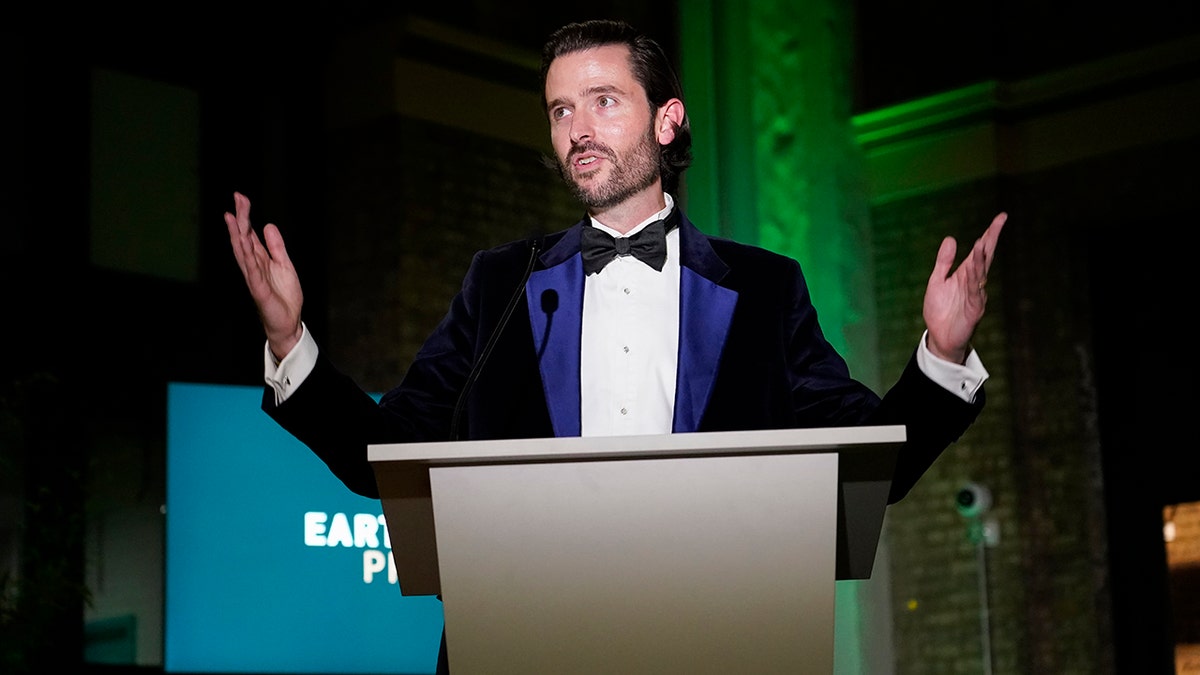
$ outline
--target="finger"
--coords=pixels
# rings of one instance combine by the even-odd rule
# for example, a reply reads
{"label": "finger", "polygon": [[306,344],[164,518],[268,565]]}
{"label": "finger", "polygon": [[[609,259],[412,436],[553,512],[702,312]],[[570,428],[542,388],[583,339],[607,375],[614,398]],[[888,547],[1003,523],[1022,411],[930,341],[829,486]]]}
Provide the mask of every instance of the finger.
{"label": "finger", "polygon": [[252,233],[248,236],[239,236],[233,242],[233,249],[237,263],[247,283],[253,287],[255,281],[263,275],[263,266],[264,266],[262,249],[255,235]]}
{"label": "finger", "polygon": [[966,283],[970,289],[982,293],[987,282],[987,272],[990,265],[990,257],[987,251],[987,241],[985,237],[980,237],[975,243],[970,254],[963,264]]}
{"label": "finger", "polygon": [[236,216],[235,216],[229,212],[224,212],[224,219],[232,242],[240,233]]}
{"label": "finger", "polygon": [[1002,212],[995,217],[983,235],[976,241],[968,258],[964,263],[967,268],[968,282],[982,290],[987,281],[987,276],[994,258],[994,252],[998,242],[999,235],[1007,218],[1007,214]]}
{"label": "finger", "polygon": [[984,251],[986,259],[985,273],[990,268],[1001,232],[1007,220],[1007,213],[1001,211],[993,220],[985,232],[982,238],[984,241]]}
{"label": "finger", "polygon": [[244,216],[248,218],[250,210],[250,200],[242,193],[235,191],[233,194],[237,213],[239,217]]}
{"label": "finger", "polygon": [[980,273],[986,273],[986,269],[990,264],[989,240],[986,236],[982,236],[974,242],[970,256],[971,263],[978,268]]}
{"label": "finger", "polygon": [[243,246],[242,239],[252,232],[249,219],[249,200],[236,190],[233,194],[235,205],[235,215],[225,211],[224,216],[231,242],[235,249],[235,255]]}
{"label": "finger", "polygon": [[250,215],[250,201],[246,196],[239,192],[235,192],[234,195],[236,219],[240,232],[245,233],[251,230]]}
{"label": "finger", "polygon": [[233,195],[235,204],[235,214],[225,213],[225,219],[237,260],[245,275],[248,271],[248,266],[258,267],[264,264],[265,251],[262,247],[251,225],[250,218],[250,200],[242,193],[235,191]]}
{"label": "finger", "polygon": [[227,228],[229,234],[231,247],[236,261],[244,276],[247,272],[246,248],[245,235],[241,230],[236,216],[226,211],[224,218]]}
{"label": "finger", "polygon": [[227,224],[231,219],[235,222],[231,226],[231,244],[236,262],[252,292],[267,274],[267,269],[271,263],[267,250],[263,246],[258,237],[253,231],[242,233],[237,232],[236,217],[227,217]]}
{"label": "finger", "polygon": [[227,211],[223,215],[231,237],[232,238],[244,236],[252,231],[249,219],[249,202],[239,194],[235,192],[235,209],[233,214]]}

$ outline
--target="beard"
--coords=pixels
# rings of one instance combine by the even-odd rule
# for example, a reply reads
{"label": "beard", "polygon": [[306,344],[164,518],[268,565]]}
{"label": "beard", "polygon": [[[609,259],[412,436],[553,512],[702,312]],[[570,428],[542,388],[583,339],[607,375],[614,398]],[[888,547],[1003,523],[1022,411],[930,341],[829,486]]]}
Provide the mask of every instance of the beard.
{"label": "beard", "polygon": [[[578,200],[589,210],[602,210],[618,204],[651,185],[659,178],[660,149],[652,129],[648,125],[647,132],[636,145],[625,154],[620,155],[607,146],[594,141],[572,146],[565,163],[561,158],[556,158],[558,172]],[[609,177],[599,184],[586,187],[573,177],[570,158],[584,152],[594,152],[605,156],[611,164]]]}

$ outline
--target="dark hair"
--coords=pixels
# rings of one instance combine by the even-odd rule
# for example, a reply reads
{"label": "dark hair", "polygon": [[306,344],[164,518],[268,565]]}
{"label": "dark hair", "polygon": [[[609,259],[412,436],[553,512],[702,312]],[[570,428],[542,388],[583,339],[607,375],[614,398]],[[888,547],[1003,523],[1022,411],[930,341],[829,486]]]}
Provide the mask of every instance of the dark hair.
{"label": "dark hair", "polygon": [[[551,63],[560,56],[592,48],[609,45],[625,45],[629,48],[631,70],[635,78],[646,92],[652,117],[662,105],[672,98],[683,100],[682,87],[673,67],[660,45],[625,22],[610,20],[592,20],[565,25],[557,30],[549,37],[542,50],[541,74],[543,107],[545,107],[545,82]],[[692,160],[690,123],[686,114],[671,143],[660,147],[659,167],[665,191],[676,192],[680,175],[690,166]]]}

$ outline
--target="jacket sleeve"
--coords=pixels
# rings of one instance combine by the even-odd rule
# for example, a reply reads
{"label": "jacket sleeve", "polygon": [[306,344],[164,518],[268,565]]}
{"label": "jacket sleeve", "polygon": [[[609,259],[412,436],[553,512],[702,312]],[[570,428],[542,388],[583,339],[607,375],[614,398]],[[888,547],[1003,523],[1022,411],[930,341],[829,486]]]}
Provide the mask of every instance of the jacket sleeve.
{"label": "jacket sleeve", "polygon": [[792,271],[792,294],[786,331],[796,419],[808,422],[816,419],[823,426],[902,425],[906,430],[906,441],[898,452],[888,503],[895,503],[904,497],[948,446],[958,440],[982,410],[986,397],[982,387],[972,403],[967,403],[926,376],[918,367],[915,348],[900,377],[881,399],[860,382],[852,378],[844,360],[824,338],[800,268],[797,263]]}
{"label": "jacket sleeve", "polygon": [[895,503],[905,496],[947,447],[958,440],[979,415],[986,401],[986,391],[981,387],[972,403],[967,403],[930,379],[919,368],[914,351],[901,375],[884,396],[880,406],[867,422],[880,425],[901,424],[906,427],[906,441],[899,451],[888,503]]}
{"label": "jacket sleeve", "polygon": [[476,342],[480,260],[487,256],[481,253],[476,255],[459,292],[452,301],[449,311],[421,348],[400,384],[382,396],[378,403],[347,375],[336,368],[323,351],[318,357],[312,372],[283,403],[276,405],[272,388],[266,387],[262,403],[263,410],[287,431],[310,448],[351,491],[372,498],[379,497],[373,470],[366,449],[372,444],[439,441],[448,439],[453,411],[474,358]]}

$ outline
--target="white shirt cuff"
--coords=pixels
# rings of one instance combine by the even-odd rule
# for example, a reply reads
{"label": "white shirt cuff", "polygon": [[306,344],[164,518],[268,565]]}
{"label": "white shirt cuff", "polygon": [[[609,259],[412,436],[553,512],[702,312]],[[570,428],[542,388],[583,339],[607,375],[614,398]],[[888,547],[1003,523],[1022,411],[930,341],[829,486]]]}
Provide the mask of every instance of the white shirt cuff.
{"label": "white shirt cuff", "polygon": [[961,365],[942,359],[931,352],[927,346],[927,330],[921,338],[916,356],[918,368],[933,381],[968,403],[973,403],[977,392],[990,376],[974,349],[968,353],[965,364]]}
{"label": "white shirt cuff", "polygon": [[302,322],[302,335],[300,340],[282,360],[277,360],[271,351],[268,343],[264,348],[264,379],[267,385],[274,389],[276,406],[283,403],[307,377],[314,368],[319,350],[317,345]]}

